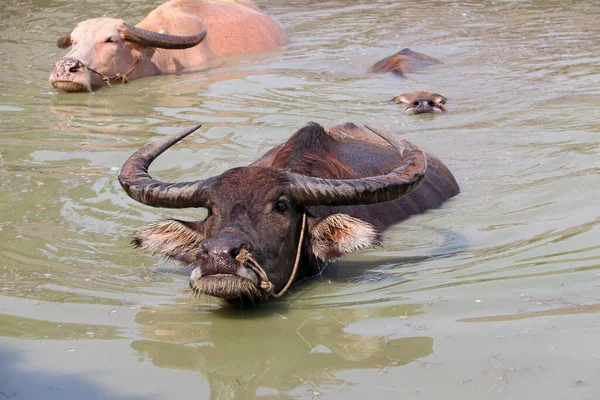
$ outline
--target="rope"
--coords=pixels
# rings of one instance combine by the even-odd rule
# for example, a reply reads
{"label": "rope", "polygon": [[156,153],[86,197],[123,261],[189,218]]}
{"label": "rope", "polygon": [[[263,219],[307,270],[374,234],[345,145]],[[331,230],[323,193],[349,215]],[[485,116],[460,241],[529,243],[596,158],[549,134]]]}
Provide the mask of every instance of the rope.
{"label": "rope", "polygon": [[91,72],[96,74],[100,76],[105,83],[110,87],[112,87],[110,83],[111,80],[119,80],[124,84],[128,82],[128,76],[134,69],[137,65],[140,60],[139,58],[138,58],[130,69],[124,74],[116,73],[114,76],[110,77],[104,75],[80,63],[79,67],[80,66],[85,68]]}
{"label": "rope", "polygon": [[264,291],[272,296],[272,297],[277,298],[281,297],[290,287],[296,276],[299,264],[306,223],[306,212],[303,213],[302,225],[297,250],[295,261],[291,275],[287,283],[279,293],[275,293],[273,283],[269,280],[266,272],[252,257],[250,253],[246,249],[242,249],[236,258],[237,261],[243,264],[249,261],[250,263],[249,267],[257,274],[260,280],[260,286]]}

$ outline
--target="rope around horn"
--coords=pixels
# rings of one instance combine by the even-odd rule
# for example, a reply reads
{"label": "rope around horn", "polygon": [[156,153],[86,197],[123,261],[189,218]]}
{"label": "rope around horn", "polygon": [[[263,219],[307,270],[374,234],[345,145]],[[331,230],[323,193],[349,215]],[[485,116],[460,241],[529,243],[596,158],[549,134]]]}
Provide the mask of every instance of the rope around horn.
{"label": "rope around horn", "polygon": [[281,297],[290,287],[296,276],[299,264],[306,223],[306,212],[303,213],[302,225],[299,239],[295,261],[291,275],[287,283],[279,293],[274,293],[274,285],[270,281],[266,272],[252,257],[250,253],[246,249],[242,249],[235,259],[242,264],[249,262],[249,266],[258,276],[260,280],[260,286],[264,291],[272,296],[272,297],[277,298]]}

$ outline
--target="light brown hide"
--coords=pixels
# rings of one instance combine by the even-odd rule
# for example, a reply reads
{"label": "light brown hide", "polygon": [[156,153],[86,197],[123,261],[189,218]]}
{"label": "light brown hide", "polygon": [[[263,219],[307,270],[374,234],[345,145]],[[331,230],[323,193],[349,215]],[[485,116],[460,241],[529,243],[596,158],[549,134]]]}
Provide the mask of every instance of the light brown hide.
{"label": "light brown hide", "polygon": [[110,77],[119,74],[123,75],[130,71],[127,80],[153,75],[173,73],[190,68],[198,67],[215,58],[242,53],[260,52],[269,50],[287,44],[287,38],[280,26],[249,0],[239,1],[222,0],[218,1],[174,0],[163,4],[154,10],[136,26],[151,31],[170,35],[185,36],[196,35],[206,29],[208,33],[205,39],[199,44],[191,48],[174,50],[150,47],[125,39],[123,20],[110,18],[99,18],[87,20],[78,24],[70,34],[59,39],[59,46],[63,47],[72,44],[72,49],[63,59],[59,61],[50,77],[50,86],[67,91],[88,91],[105,84],[101,76]]}

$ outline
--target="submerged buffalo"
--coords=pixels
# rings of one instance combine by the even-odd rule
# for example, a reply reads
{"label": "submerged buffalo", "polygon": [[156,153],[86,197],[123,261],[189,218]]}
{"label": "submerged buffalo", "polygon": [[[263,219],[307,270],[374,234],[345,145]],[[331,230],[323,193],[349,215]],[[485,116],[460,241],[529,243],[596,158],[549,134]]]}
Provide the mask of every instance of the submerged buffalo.
{"label": "submerged buffalo", "polygon": [[160,254],[193,267],[189,284],[195,293],[204,293],[231,301],[258,300],[282,295],[293,282],[321,271],[322,264],[336,259],[346,254],[380,242],[382,232],[390,226],[411,216],[439,206],[460,191],[452,174],[440,160],[431,155],[426,155],[418,148],[398,135],[378,131],[366,125],[362,127],[349,123],[325,129],[313,122],[298,131],[285,143],[274,148],[248,166],[231,169],[218,176],[196,181],[177,183],[161,182],[147,174],[150,163],[166,150],[198,128],[164,137],[138,150],[123,164],[119,177],[120,183],[129,196],[142,203],[156,207],[183,208],[207,208],[208,216],[202,221],[163,220],[140,228],[132,235],[135,246],[154,254]]}
{"label": "submerged buffalo", "polygon": [[120,19],[104,18],[91,19],[81,22],[69,33],[58,39],[57,45],[61,48],[72,47],[71,51],[57,63],[50,77],[50,86],[70,92],[88,91],[112,82],[126,82],[130,79],[177,72],[187,68],[200,66],[214,58],[240,53],[265,51],[288,43],[286,35],[277,23],[265,14],[250,0],[173,0],[159,6],[135,27]]}
{"label": "submerged buffalo", "polygon": [[390,100],[397,104],[408,104],[404,112],[406,114],[414,114],[431,113],[435,112],[435,109],[439,109],[442,113],[447,111],[444,105],[447,100],[445,97],[439,94],[435,93],[420,91],[405,93],[395,97]]}
{"label": "submerged buffalo", "polygon": [[403,77],[406,73],[410,73],[425,67],[438,64],[442,64],[442,62],[436,59],[421,53],[415,52],[408,48],[405,48],[400,51],[375,63],[368,71],[370,73],[391,73]]}

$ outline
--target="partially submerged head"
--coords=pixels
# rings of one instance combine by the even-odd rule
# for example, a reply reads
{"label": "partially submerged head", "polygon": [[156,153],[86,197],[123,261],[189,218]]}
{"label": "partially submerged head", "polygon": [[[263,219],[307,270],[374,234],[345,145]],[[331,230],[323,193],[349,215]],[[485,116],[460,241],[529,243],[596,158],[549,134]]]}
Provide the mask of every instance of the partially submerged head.
{"label": "partially submerged head", "polygon": [[[330,206],[372,204],[393,200],[414,190],[422,181],[426,167],[425,156],[417,147],[396,136],[381,135],[400,151],[405,162],[385,175],[344,180],[319,178],[292,173],[284,169],[262,166],[251,166],[232,169],[218,176],[198,181],[178,183],[168,183],[155,180],[147,172],[150,161],[191,132],[169,136],[148,145],[130,157],[123,166],[119,179],[126,192],[136,200],[152,206],[177,208],[204,207],[209,211],[205,220],[191,222],[172,220],[161,221],[138,229],[134,235],[134,244],[142,249],[180,261],[193,267],[189,284],[194,292],[207,294],[231,301],[263,298],[271,294],[262,290],[260,275],[239,257],[241,252],[248,252],[265,272],[273,286],[273,292],[279,292],[292,277],[292,271],[299,245],[301,253],[300,262],[302,268],[318,259],[329,261],[378,242],[379,234],[371,224],[348,215],[337,213],[320,218],[310,212],[310,206],[326,205]],[[304,214],[308,218],[304,239],[300,241]],[[316,124],[305,129],[324,129]],[[305,268],[298,276],[307,273]]]}
{"label": "partially submerged head", "polygon": [[436,59],[419,52],[415,52],[408,48],[405,48],[400,51],[390,56],[383,58],[370,67],[368,73],[391,73],[401,77],[403,77],[407,74],[418,70],[425,67],[438,64],[442,64],[442,62]]}
{"label": "partially submerged head", "polygon": [[106,78],[123,76],[134,71],[141,59],[151,57],[156,48],[177,49],[192,47],[201,42],[206,34],[206,30],[192,36],[179,36],[167,35],[135,27],[126,23],[120,19],[104,18],[88,19],[80,23],[69,33],[59,38],[56,45],[60,48],[67,48],[72,47],[71,51],[59,61],[49,79],[51,87],[70,92],[85,91],[107,84]]}
{"label": "partially submerged head", "polygon": [[435,93],[419,91],[417,92],[412,92],[399,95],[390,100],[397,104],[406,104],[407,106],[404,112],[406,114],[414,114],[431,113],[435,112],[435,109],[439,109],[442,112],[446,112],[446,108],[444,106],[447,100],[444,96]]}
{"label": "partially submerged head", "polygon": [[227,299],[243,297],[256,298],[261,297],[259,276],[237,258],[242,250],[248,251],[267,273],[276,290],[280,289],[290,276],[300,232],[301,220],[304,208],[295,198],[289,189],[289,181],[284,172],[265,167],[245,167],[227,171],[213,180],[211,184],[201,189],[203,198],[189,206],[200,206],[209,210],[206,219],[192,223],[172,220],[162,221],[140,229],[134,233],[134,242],[137,246],[155,253],[161,253],[190,265],[194,268],[190,278],[190,285],[193,291]]}

